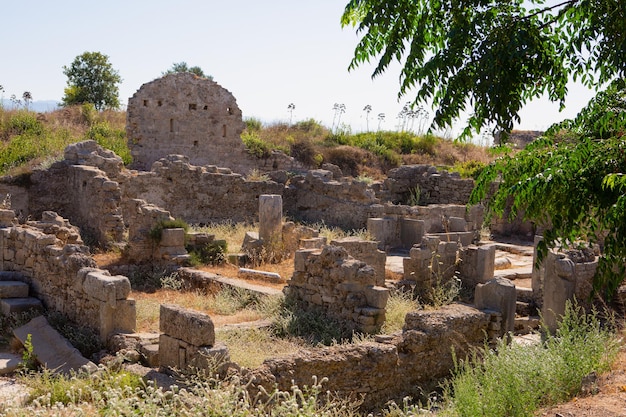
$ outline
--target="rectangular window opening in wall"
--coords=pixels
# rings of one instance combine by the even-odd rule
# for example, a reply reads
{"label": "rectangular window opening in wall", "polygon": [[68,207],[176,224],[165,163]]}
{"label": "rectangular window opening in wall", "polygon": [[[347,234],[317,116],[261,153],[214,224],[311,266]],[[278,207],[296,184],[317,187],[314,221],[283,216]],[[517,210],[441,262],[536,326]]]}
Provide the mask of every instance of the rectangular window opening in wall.
{"label": "rectangular window opening in wall", "polygon": [[189,110],[195,110],[197,109],[197,105],[195,104],[191,104],[190,102],[189,106]]}
{"label": "rectangular window opening in wall", "polygon": [[170,132],[174,132],[174,119],[170,119],[169,122],[169,127]]}
{"label": "rectangular window opening in wall", "polygon": [[227,131],[227,127],[225,123],[222,127],[222,136],[225,137],[226,137]]}
{"label": "rectangular window opening in wall", "polygon": [[157,104],[158,104],[159,107],[162,106],[162,100],[158,100]]}
{"label": "rectangular window opening in wall", "polygon": [[196,147],[198,146],[198,141],[196,140],[193,141],[193,146]]}
{"label": "rectangular window opening in wall", "polygon": [[233,114],[232,111],[231,107],[227,107],[226,110],[229,115],[232,115]]}
{"label": "rectangular window opening in wall", "polygon": [[143,100],[143,106],[146,107],[148,106],[148,100]]}
{"label": "rectangular window opening in wall", "polygon": [[203,110],[208,110],[208,105],[205,105],[203,108]]}

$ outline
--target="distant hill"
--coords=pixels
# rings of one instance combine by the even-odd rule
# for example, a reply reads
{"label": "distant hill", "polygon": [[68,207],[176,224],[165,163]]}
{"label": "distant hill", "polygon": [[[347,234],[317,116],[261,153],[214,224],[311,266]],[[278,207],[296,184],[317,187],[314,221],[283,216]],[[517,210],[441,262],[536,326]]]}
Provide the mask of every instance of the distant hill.
{"label": "distant hill", "polygon": [[[29,110],[36,112],[48,112],[56,110],[59,106],[60,102],[52,100],[41,100],[31,102],[29,106]],[[7,99],[2,99],[2,107],[5,109],[11,110],[16,108],[15,104],[11,100]],[[19,108],[24,108],[23,103]]]}

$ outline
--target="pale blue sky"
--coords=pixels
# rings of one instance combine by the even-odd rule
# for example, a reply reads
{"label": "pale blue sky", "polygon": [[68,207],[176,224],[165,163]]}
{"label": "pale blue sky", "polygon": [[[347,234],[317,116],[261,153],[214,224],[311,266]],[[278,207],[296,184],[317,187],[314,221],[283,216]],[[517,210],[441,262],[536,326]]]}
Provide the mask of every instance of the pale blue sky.
{"label": "pale blue sky", "polygon": [[[97,51],[106,55],[123,80],[120,86],[120,99],[123,104],[145,83],[157,78],[175,62],[185,61],[191,66],[199,66],[217,82],[233,93],[245,117],[256,117],[266,122],[289,121],[288,104],[295,103],[294,121],[313,118],[329,126],[333,123],[333,103],[344,103],[347,111],[341,118],[355,131],[365,130],[364,105],[371,104],[370,129],[377,128],[377,113],[386,113],[383,129],[394,129],[397,115],[409,97],[397,100],[399,66],[393,66],[382,76],[371,79],[372,66],[364,66],[349,73],[347,69],[358,39],[353,27],[342,29],[339,20],[347,0],[319,0],[312,2],[279,0],[265,1],[241,0],[165,0],[140,1],[134,0],[97,2],[70,0],[7,1],[3,6],[0,20],[3,36],[1,47],[0,83],[5,89],[4,98],[30,91],[35,100],[61,100],[67,79],[61,69],[85,51]],[[529,105],[522,114],[520,128],[542,130],[555,121],[574,116],[593,94],[579,87],[571,87],[566,112],[558,113],[558,106],[542,100]]]}

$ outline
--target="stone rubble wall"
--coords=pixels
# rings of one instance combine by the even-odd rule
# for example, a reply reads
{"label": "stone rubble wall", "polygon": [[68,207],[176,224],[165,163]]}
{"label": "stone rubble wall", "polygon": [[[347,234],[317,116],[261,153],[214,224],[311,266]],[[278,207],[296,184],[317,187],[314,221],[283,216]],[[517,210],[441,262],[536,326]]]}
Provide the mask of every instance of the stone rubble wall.
{"label": "stone rubble wall", "polygon": [[358,260],[364,262],[374,268],[376,276],[376,285],[383,287],[385,286],[386,253],[377,249],[377,241],[364,240],[358,237],[352,236],[334,240],[331,240],[330,245],[335,246],[339,246],[345,248],[349,255]]}
{"label": "stone rubble wall", "polygon": [[307,249],[297,251],[295,255],[293,276],[288,282],[284,290],[287,296],[293,297],[307,308],[320,309],[330,316],[340,320],[348,327],[360,331],[371,333],[378,331],[385,320],[385,309],[389,294],[389,289],[377,285],[377,277],[374,269],[370,266],[349,256],[345,248],[327,245],[321,249]]}
{"label": "stone rubble wall", "polygon": [[462,179],[458,173],[451,173],[444,171],[438,171],[436,167],[428,165],[405,165],[391,170],[376,194],[382,201],[388,201],[394,204],[406,204],[409,200],[412,193],[418,188],[420,197],[420,204],[466,204],[474,185],[473,179]]}
{"label": "stone rubble wall", "polygon": [[367,229],[379,243],[379,249],[402,248],[409,249],[416,244],[421,244],[422,238],[427,235],[434,235],[443,240],[459,240],[465,245],[478,240],[484,219],[484,210],[482,206],[478,205],[473,206],[468,209],[466,205],[443,205],[437,204],[426,206],[417,206],[387,204],[377,204],[370,206],[368,214]]}
{"label": "stone rubble wall", "polygon": [[140,199],[157,206],[166,208],[173,217],[182,219],[191,224],[203,224],[228,221],[239,222],[253,222],[258,221],[259,196],[263,194],[282,194],[284,186],[272,181],[248,181],[242,175],[234,173],[229,169],[212,166],[195,166],[190,164],[189,158],[179,155],[170,155],[155,163],[150,172],[133,172],[122,184],[122,199]]}
{"label": "stone rubble wall", "polygon": [[[134,331],[136,318],[134,300],[127,298],[131,289],[129,279],[123,276],[111,276],[108,271],[98,269],[87,247],[83,245],[77,230],[66,220],[52,212],[45,212],[41,222],[31,221],[24,225],[19,225],[14,221],[0,223],[0,270],[19,272],[30,286],[32,295],[41,300],[47,309],[61,312],[71,320],[98,331],[103,342],[114,330],[127,331]],[[14,214],[10,209],[2,211]]]}
{"label": "stone rubble wall", "polygon": [[322,221],[329,226],[337,226],[347,229],[362,229],[366,227],[370,206],[379,203],[372,190],[364,182],[349,180],[335,181],[331,172],[326,170],[313,170],[304,175],[300,175],[292,178],[284,192],[283,199],[285,206],[285,212],[292,217],[304,221],[313,223]]}
{"label": "stone rubble wall", "polygon": [[484,346],[485,335],[494,333],[489,328],[496,327],[500,318],[498,313],[483,311],[461,304],[452,304],[435,311],[417,311],[407,314],[403,331],[392,335],[378,336],[377,341],[353,345],[341,345],[307,350],[283,357],[268,359],[258,368],[251,371],[252,387],[260,385],[270,392],[275,386],[282,390],[290,390],[294,383],[299,386],[311,386],[316,376],[318,382],[328,377],[321,390],[336,393],[340,397],[357,399],[364,394],[363,407],[367,409],[381,405],[389,399],[401,400],[405,395],[417,395],[420,386],[429,389],[441,379],[449,376],[454,366],[453,349],[457,358],[464,358],[472,349]]}
{"label": "stone rubble wall", "polygon": [[119,178],[122,167],[122,160],[112,152],[101,148],[93,140],[69,145],[65,151],[65,160],[53,164],[47,170],[36,170],[31,174],[28,190],[28,215],[32,218],[40,218],[44,211],[54,211],[80,227],[83,236],[93,241],[92,243],[105,247],[112,242],[122,241],[125,228],[120,207],[121,193],[119,183],[111,178]]}

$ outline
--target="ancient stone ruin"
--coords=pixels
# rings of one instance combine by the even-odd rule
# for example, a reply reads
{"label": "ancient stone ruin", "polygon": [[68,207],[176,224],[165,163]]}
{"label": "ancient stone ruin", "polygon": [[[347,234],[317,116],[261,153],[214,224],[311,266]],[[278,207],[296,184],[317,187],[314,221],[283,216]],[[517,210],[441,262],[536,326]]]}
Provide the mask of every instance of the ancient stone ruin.
{"label": "ancient stone ruin", "polygon": [[[318,348],[285,357],[269,359],[261,366],[241,373],[250,380],[250,391],[312,384],[313,376],[330,378],[325,388],[346,397],[364,394],[366,407],[402,396],[415,387],[448,375],[454,364],[451,346],[458,357],[520,329],[526,332],[537,325],[531,318],[540,310],[553,330],[568,299],[587,297],[599,254],[588,251],[552,251],[538,268],[532,244],[518,245],[484,240],[482,206],[465,206],[474,182],[421,164],[393,169],[386,180],[370,184],[345,176],[336,168],[305,170],[284,154],[261,159],[249,155],[240,137],[244,124],[233,95],[213,81],[186,74],[171,74],[143,85],[128,102],[127,134],[133,157],[133,170],[124,167],[120,158],[89,140],[68,146],[63,159],[44,169],[37,169],[24,181],[0,181],[0,195],[11,195],[11,207],[0,211],[0,296],[4,315],[18,310],[16,299],[35,298],[37,308],[61,312],[72,320],[94,330],[114,350],[135,350],[148,366],[165,368],[210,367],[212,359],[228,361],[228,349],[215,340],[214,323],[208,315],[165,304],[160,307],[160,334],[137,336],[135,302],[129,298],[131,287],[123,268],[130,272],[137,264],[163,266],[177,271],[187,289],[213,290],[226,285],[266,294],[277,294],[280,290],[184,267],[189,259],[187,248],[213,241],[215,236],[187,235],[182,228],[166,228],[155,238],[154,229],[163,222],[181,219],[193,225],[227,221],[259,223],[258,232],[249,232],[243,245],[246,254],[233,254],[237,265],[245,256],[277,251],[281,258],[293,258],[295,272],[289,277],[270,277],[274,284],[286,283],[283,292],[308,309],[318,309],[355,331],[376,334],[374,342]],[[462,301],[434,310],[409,312],[402,331],[387,335],[377,334],[384,323],[390,291],[410,290],[426,301],[437,287],[458,281],[465,293]],[[116,272],[97,268],[86,242],[93,247],[120,249],[127,263]],[[372,239],[350,237],[326,242],[313,225],[317,222],[346,229],[366,229]],[[270,179],[249,180],[245,176],[252,168],[271,172]],[[520,224],[508,227],[504,219],[492,231],[535,231]],[[260,271],[242,269],[239,278],[258,278]]]}

